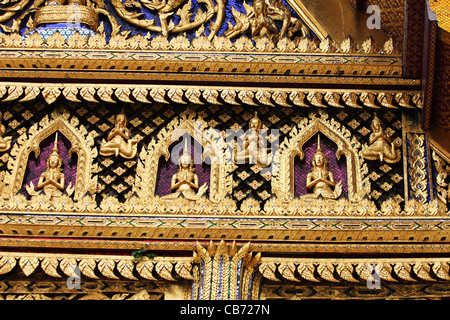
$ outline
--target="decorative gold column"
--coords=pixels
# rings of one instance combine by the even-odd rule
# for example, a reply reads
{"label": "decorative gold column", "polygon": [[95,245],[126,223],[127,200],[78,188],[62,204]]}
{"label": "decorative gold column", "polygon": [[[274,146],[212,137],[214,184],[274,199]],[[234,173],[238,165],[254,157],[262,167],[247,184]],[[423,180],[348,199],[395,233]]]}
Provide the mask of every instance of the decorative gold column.
{"label": "decorative gold column", "polygon": [[261,253],[254,254],[249,251],[250,243],[246,244],[239,249],[235,243],[228,247],[226,243],[222,240],[216,247],[211,241],[208,248],[204,248],[198,241],[196,244],[196,252],[194,252],[194,262],[193,273],[195,278],[192,290],[191,300],[249,300],[258,299],[260,281],[261,277],[257,267],[261,259]]}

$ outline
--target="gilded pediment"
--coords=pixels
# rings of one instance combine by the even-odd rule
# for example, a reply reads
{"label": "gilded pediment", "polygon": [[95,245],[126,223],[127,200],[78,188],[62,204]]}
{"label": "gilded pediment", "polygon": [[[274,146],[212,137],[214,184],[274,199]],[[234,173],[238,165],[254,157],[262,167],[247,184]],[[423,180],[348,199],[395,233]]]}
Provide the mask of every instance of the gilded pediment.
{"label": "gilded pediment", "polygon": [[[211,43],[213,51],[234,44],[235,48],[267,46],[275,48],[280,41],[283,47],[287,39],[293,41],[295,45],[303,39],[309,39],[317,44],[328,38],[330,43],[335,41],[339,44],[348,38],[355,39],[361,43],[369,38],[382,44],[390,39],[380,30],[371,31],[366,28],[359,28],[365,18],[344,1],[319,1],[313,4],[309,1],[289,0],[285,2],[278,0],[241,0],[232,2],[225,0],[191,0],[187,1],[147,0],[46,0],[15,0],[2,3],[0,26],[5,35],[16,35],[16,40],[23,39],[27,46],[41,44],[48,47],[52,46],[49,42],[58,42],[55,32],[64,40],[71,38],[73,42],[82,42],[85,37],[93,37],[97,44],[108,44],[111,49],[125,39],[136,38],[145,48],[145,42],[156,38],[159,45],[164,49],[165,42],[171,43],[171,49],[180,50],[191,46],[200,46],[208,50],[207,42]],[[342,14],[337,19],[335,12],[339,7]],[[304,40],[302,46],[312,46]],[[95,39],[95,35],[104,35],[99,39]],[[200,42],[194,45],[196,39]]]}

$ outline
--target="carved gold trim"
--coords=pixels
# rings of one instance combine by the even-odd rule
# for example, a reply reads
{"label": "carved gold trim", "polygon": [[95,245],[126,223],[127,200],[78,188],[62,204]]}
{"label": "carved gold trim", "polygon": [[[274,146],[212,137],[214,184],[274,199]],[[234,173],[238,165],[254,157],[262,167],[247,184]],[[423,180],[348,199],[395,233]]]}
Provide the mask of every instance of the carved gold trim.
{"label": "carved gold trim", "polygon": [[[310,281],[319,283],[324,281],[337,282],[365,282],[372,277],[374,264],[382,281],[395,282],[401,281],[404,282],[450,280],[450,259],[446,258],[365,258],[361,259],[357,258],[341,259],[315,259],[275,258],[263,257],[259,266],[259,270],[264,278],[277,282],[282,280],[286,280],[295,282]],[[356,274],[358,278],[353,277]]]}
{"label": "carved gold trim", "polygon": [[[154,206],[164,205],[165,200],[158,198],[155,194],[159,161],[162,156],[166,161],[171,161],[170,156],[169,147],[173,144],[186,133],[202,146],[202,162],[209,156],[210,164],[209,200],[216,204],[224,200],[227,194],[232,194],[232,176],[227,168],[225,152],[225,143],[222,133],[215,130],[209,130],[209,125],[193,111],[187,110],[178,117],[171,121],[166,127],[159,131],[157,138],[152,140],[146,148],[143,148],[140,154],[136,174],[135,188],[134,189],[140,199],[146,204],[150,204]],[[187,202],[180,198],[176,202],[176,207],[181,208],[184,203],[188,207],[190,206]],[[195,206],[204,208],[207,203],[201,203],[197,200]],[[230,206],[234,208],[235,204]],[[156,198],[152,201],[149,199]]]}
{"label": "carved gold trim", "polygon": [[231,52],[246,52],[250,53],[257,52],[302,53],[347,54],[374,54],[385,57],[401,55],[394,49],[393,40],[389,39],[379,47],[374,45],[373,39],[369,38],[363,43],[357,44],[349,37],[341,43],[336,43],[327,36],[317,42],[308,38],[282,39],[275,45],[270,38],[262,38],[254,42],[244,35],[235,42],[231,42],[226,36],[216,36],[212,39],[203,34],[199,35],[191,42],[185,34],[180,34],[169,41],[167,37],[160,34],[151,39],[142,35],[129,36],[127,32],[115,33],[110,42],[106,34],[97,33],[89,37],[80,37],[78,32],[66,39],[57,31],[45,41],[37,32],[30,37],[22,37],[19,33],[2,34],[0,45],[4,48],[47,48],[51,45],[52,49],[65,49],[69,48],[82,49],[99,49],[100,45],[102,49],[139,50],[165,51],[169,50],[186,51],[203,51],[210,52],[214,51]]}
{"label": "carved gold trim", "polygon": [[411,180],[409,184],[411,188],[413,197],[420,202],[425,203],[428,201],[429,192],[428,191],[428,168],[425,162],[426,161],[425,156],[426,153],[425,148],[425,140],[426,138],[424,134],[412,133],[407,133],[407,138],[409,141],[408,151],[409,155],[408,159],[409,167],[409,176]]}
{"label": "carved gold trim", "polygon": [[[80,102],[80,96],[84,101],[93,102],[124,102],[129,103],[135,101],[146,103],[156,102],[165,104],[190,102],[196,104],[201,104],[205,101],[212,104],[221,104],[220,100],[232,104],[238,104],[255,105],[254,99],[263,106],[291,107],[343,107],[362,108],[366,107],[375,108],[405,108],[422,109],[422,97],[419,91],[377,91],[326,89],[292,89],[261,87],[226,87],[210,86],[206,87],[194,86],[150,85],[138,85],[78,84],[54,84],[38,85],[34,83],[14,83],[10,82],[0,85],[0,95],[4,101],[26,101],[35,99],[41,93],[46,102],[51,104],[59,97],[63,97],[70,101]],[[375,104],[378,100],[380,105]]]}
{"label": "carved gold trim", "polygon": [[[97,150],[94,145],[94,141],[82,124],[81,125],[76,117],[71,117],[69,111],[62,109],[57,109],[49,116],[43,118],[40,122],[35,124],[26,132],[22,134],[12,148],[10,157],[7,165],[10,172],[4,179],[5,185],[2,195],[3,199],[10,199],[15,197],[24,200],[23,195],[16,195],[22,186],[24,176],[30,153],[34,152],[37,158],[40,152],[39,143],[57,131],[61,132],[71,143],[71,148],[68,154],[78,153],[76,182],[74,193],[74,200],[80,200],[88,191],[94,196],[97,186],[97,180],[94,175],[97,171],[97,165],[93,163],[97,155]],[[33,201],[42,202],[37,196]],[[52,204],[45,201],[50,207]],[[70,197],[66,200],[70,202]]]}
{"label": "carved gold trim", "polygon": [[[198,268],[194,268],[194,264],[198,264],[201,258],[205,263],[204,275],[212,278],[205,279],[205,284],[212,281],[213,286],[206,285],[203,292],[203,298],[218,298],[210,291],[214,285],[218,285],[219,273],[218,265],[211,262],[226,253],[223,249],[232,250],[233,246],[229,249],[220,245],[216,247],[197,248],[197,254],[192,257],[157,257],[152,260],[148,259],[137,260],[130,256],[117,256],[70,254],[4,252],[0,253],[0,274],[4,275],[10,272],[17,266],[21,269],[25,276],[29,277],[39,268],[52,277],[58,278],[74,276],[75,265],[79,268],[81,275],[93,279],[98,279],[97,272],[108,279],[118,279],[118,276],[131,280],[138,280],[132,273],[136,272],[142,278],[154,281],[163,280],[172,282],[178,280],[172,275],[176,275],[179,279],[194,280],[194,272],[199,272]],[[392,282],[443,281],[450,281],[450,260],[446,258],[347,258],[343,259],[321,258],[316,259],[312,258],[284,258],[260,257],[259,253],[248,256],[248,244],[237,251],[236,260],[232,254],[231,263],[236,263],[240,259],[245,259],[248,270],[252,270],[255,266],[263,278],[277,282],[284,280],[296,282],[309,281],[318,283],[325,282],[346,282],[357,283],[366,282],[372,275],[374,264],[382,281]],[[248,284],[248,277],[241,273],[242,286]],[[235,290],[230,290],[231,298],[237,298]],[[237,280],[229,282],[236,289]],[[249,294],[252,298],[256,298],[253,294]],[[221,251],[218,255],[216,250]]]}
{"label": "carved gold trim", "polygon": [[[383,242],[382,244],[375,242],[364,243],[358,242],[340,242],[346,240],[350,235],[344,231],[342,236],[336,237],[335,232],[333,235],[338,242],[330,244],[332,237],[326,238],[323,237],[324,233],[319,232],[307,238],[312,240],[322,235],[321,239],[324,238],[324,242],[318,242],[314,244],[300,242],[294,243],[287,241],[277,241],[285,239],[285,235],[272,239],[277,242],[263,242],[252,244],[249,250],[267,253],[287,253],[298,252],[318,254],[318,253],[335,254],[339,254],[343,252],[355,254],[377,254],[381,252],[385,254],[401,254],[412,253],[425,255],[432,253],[437,253],[441,254],[450,252],[450,243],[441,243],[438,247],[433,241],[439,241],[440,237],[429,233],[425,234],[431,239],[430,243],[423,242],[419,245],[412,240],[411,243],[402,242],[401,244],[393,241],[394,236],[388,236],[385,233],[383,239],[386,239],[392,243]],[[162,249],[166,251],[194,251],[195,247],[192,241],[180,239],[176,241],[161,242],[144,239],[139,239],[125,240],[121,237],[114,240],[98,238],[94,240],[86,237],[86,239],[78,238],[75,242],[73,239],[31,238],[11,238],[6,236],[0,238],[0,247],[8,248],[12,246],[16,248],[24,248],[37,250],[44,248],[49,248],[65,250],[71,249],[120,250],[135,250],[138,248],[144,248],[150,252],[157,251]],[[237,230],[235,231],[228,231],[227,236],[232,239],[243,230]],[[62,230],[55,228],[46,228],[50,231],[44,235],[51,235],[57,230]],[[123,233],[117,232],[123,236],[127,237],[127,233]],[[241,241],[250,241],[251,236]],[[374,236],[367,236],[371,239],[378,239]],[[95,235],[99,231],[88,234]],[[411,238],[410,234],[405,239]],[[89,230],[88,226],[83,230]]]}
{"label": "carved gold trim", "polygon": [[[204,197],[194,202],[181,198],[176,201],[168,202],[162,200],[158,197],[143,198],[138,196],[133,196],[121,203],[115,196],[105,196],[99,206],[92,195],[86,195],[75,202],[68,197],[58,202],[46,202],[44,195],[38,195],[27,201],[22,194],[14,195],[9,191],[5,195],[10,195],[9,199],[0,199],[0,209],[16,214],[25,214],[30,213],[46,215],[50,213],[67,214],[75,211],[84,215],[114,214],[125,215],[130,214],[150,217],[161,215],[193,215],[205,217],[217,215],[226,216],[254,216],[258,217],[267,216],[326,217],[332,218],[373,217],[401,217],[405,216],[424,217],[448,217],[450,213],[443,202],[437,198],[424,204],[410,201],[402,209],[397,199],[390,198],[383,202],[378,210],[373,201],[365,198],[358,202],[353,203],[347,199],[332,200],[324,199],[316,201],[305,201],[300,198],[295,198],[287,201],[277,198],[269,199],[262,209],[257,200],[253,199],[244,200],[238,209],[236,202],[228,197],[223,198],[220,202],[216,203]],[[219,192],[224,195],[223,190]]]}

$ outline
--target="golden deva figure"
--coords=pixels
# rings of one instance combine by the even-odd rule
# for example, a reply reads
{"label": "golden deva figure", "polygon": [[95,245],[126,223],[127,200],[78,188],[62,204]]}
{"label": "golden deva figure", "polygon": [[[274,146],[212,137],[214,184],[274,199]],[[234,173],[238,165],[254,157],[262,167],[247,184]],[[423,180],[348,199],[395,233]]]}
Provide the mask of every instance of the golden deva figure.
{"label": "golden deva figure", "polygon": [[332,199],[337,199],[341,195],[342,191],[342,180],[336,184],[335,182],[333,173],[328,170],[328,159],[322,151],[320,144],[320,136],[319,134],[317,149],[311,160],[312,168],[311,172],[307,174],[306,186],[308,190],[312,190],[313,194],[317,197],[321,194],[323,198]]}
{"label": "golden deva figure", "polygon": [[264,0],[255,0],[253,4],[254,16],[251,20],[251,31],[252,37],[270,36],[279,32],[273,19],[268,16],[267,5]]}
{"label": "golden deva figure", "polygon": [[394,163],[398,162],[401,158],[401,152],[398,145],[397,147],[391,140],[384,132],[382,128],[382,124],[380,120],[375,113],[374,119],[372,120],[371,127],[373,131],[369,138],[369,145],[362,150],[362,154],[365,159],[370,160],[380,160],[380,162],[385,161],[389,163]]}
{"label": "golden deva figure", "polygon": [[[2,152],[7,151],[10,147],[12,138],[10,137],[3,137],[4,134],[6,130],[5,126],[0,122],[0,152]],[[3,117],[2,113],[0,113],[0,119],[4,118]]]}
{"label": "golden deva figure", "polygon": [[172,176],[171,183],[171,188],[172,194],[161,197],[164,199],[175,199],[181,196],[189,200],[197,200],[206,192],[207,188],[207,184],[205,182],[199,189],[198,182],[198,176],[194,172],[195,170],[193,160],[189,153],[187,145],[187,141],[185,138],[185,143],[183,153],[180,157],[178,161],[178,172]]}
{"label": "golden deva figure", "polygon": [[[43,190],[45,195],[49,200],[53,200],[58,197],[62,196],[65,189],[65,176],[63,172],[61,172],[62,168],[63,161],[59,154],[58,143],[58,133],[56,133],[55,141],[53,147],[52,152],[48,157],[46,161],[46,171],[42,173],[38,181],[37,186],[37,190]],[[26,186],[27,192],[32,196],[36,196],[38,193],[34,188],[32,181],[29,186]],[[72,194],[74,190],[71,183],[70,183],[66,190],[69,196]]]}
{"label": "golden deva figure", "polygon": [[137,145],[138,141],[130,138],[130,130],[126,127],[127,123],[127,118],[123,112],[116,116],[115,121],[115,127],[112,129],[107,138],[107,141],[103,140],[100,147],[99,153],[103,156],[108,156],[115,155],[117,158],[118,154],[124,158],[129,159],[134,158],[137,152]]}
{"label": "golden deva figure", "polygon": [[63,161],[59,154],[58,143],[58,133],[56,133],[54,145],[52,152],[47,159],[46,162],[47,167],[45,172],[42,173],[40,177],[37,185],[37,189],[43,189],[45,194],[51,198],[58,196],[61,196],[64,189],[65,181],[65,175],[61,172],[61,168]]}
{"label": "golden deva figure", "polygon": [[255,112],[254,118],[250,119],[249,126],[250,132],[245,134],[244,139],[244,147],[239,151],[235,147],[234,154],[234,162],[237,164],[249,163],[253,163],[263,167],[270,166],[272,158],[267,153],[270,152],[270,148],[264,148],[265,144],[264,139],[260,134],[262,123]]}

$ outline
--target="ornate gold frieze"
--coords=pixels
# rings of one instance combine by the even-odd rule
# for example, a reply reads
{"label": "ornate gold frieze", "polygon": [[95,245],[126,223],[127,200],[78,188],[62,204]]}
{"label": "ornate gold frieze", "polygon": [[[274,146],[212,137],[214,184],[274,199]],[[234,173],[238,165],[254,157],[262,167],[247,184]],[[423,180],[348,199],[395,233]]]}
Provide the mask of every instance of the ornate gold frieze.
{"label": "ornate gold frieze", "polygon": [[432,300],[439,299],[446,299],[450,293],[450,286],[447,282],[431,283],[410,283],[406,285],[403,283],[394,283],[384,284],[383,281],[377,290],[369,290],[366,284],[353,284],[349,285],[336,283],[330,286],[330,284],[322,285],[315,283],[311,285],[307,284],[289,282],[285,284],[277,283],[265,284],[262,288],[260,298],[262,300],[276,299],[291,300],[359,300],[383,300],[420,299],[418,300],[428,299]]}
{"label": "ornate gold frieze", "polygon": [[[308,259],[280,258],[267,258],[263,258],[259,266],[259,270],[264,278],[277,282],[283,280],[287,280],[297,282],[307,281],[318,282],[326,281],[335,282],[365,282],[371,278],[374,271],[377,271],[382,281],[395,282],[399,281],[416,282],[416,279],[428,281],[436,281],[435,277],[441,280],[450,280],[448,258],[442,258],[431,259],[409,258],[403,259],[399,258],[387,259],[383,258],[363,259]],[[355,272],[359,279],[355,278]]]}
{"label": "ornate gold frieze", "polygon": [[[290,217],[270,216],[266,217],[256,216],[224,216],[204,215],[200,216],[163,214],[154,216],[130,215],[109,213],[106,215],[77,213],[57,214],[46,212],[32,214],[23,212],[12,214],[4,214],[0,216],[0,229],[5,237],[21,235],[28,236],[92,239],[101,239],[106,238],[152,240],[170,239],[179,241],[193,239],[220,239],[225,236],[232,239],[267,241],[312,242],[327,243],[331,246],[340,242],[361,243],[361,251],[365,252],[364,244],[392,242],[399,244],[419,243],[417,247],[431,243],[447,243],[450,224],[445,216],[429,217],[352,217],[328,217],[318,216]],[[9,241],[5,238],[1,245],[11,245],[13,240]],[[407,249],[414,251],[412,246],[408,245]],[[290,250],[296,251],[296,246],[292,246]],[[375,250],[373,245],[370,250]]]}
{"label": "ornate gold frieze", "polygon": [[[221,87],[171,86],[142,85],[136,86],[132,85],[78,84],[48,84],[44,86],[38,86],[32,83],[4,83],[0,88],[0,95],[3,95],[3,101],[23,101],[34,100],[40,93],[48,104],[55,102],[58,97],[63,97],[70,101],[80,102],[80,97],[87,102],[122,102],[131,103],[135,101],[146,103],[156,102],[167,104],[173,103],[184,104],[188,102],[196,104],[204,104],[203,100],[211,104],[221,105],[221,101],[230,104],[242,104],[254,106],[256,102],[263,106],[292,107],[332,107],[343,108],[348,107],[360,109],[368,107],[366,98],[369,94],[372,98],[371,107],[382,108],[396,109],[401,108],[422,109],[421,93],[417,91],[374,91],[323,89],[308,90],[304,89],[289,89],[262,87],[263,88]],[[390,97],[390,104],[375,105],[375,100],[381,100],[381,97]]]}
{"label": "ornate gold frieze", "polygon": [[[17,265],[27,277],[31,275],[39,268],[48,275],[57,278],[74,276],[76,266],[79,270],[80,276],[92,279],[98,279],[100,275],[109,279],[118,279],[116,272],[123,278],[131,280],[138,280],[133,274],[134,270],[144,279],[157,281],[162,279],[169,281],[175,281],[172,275],[172,271],[179,277],[183,279],[193,280],[194,279],[191,273],[193,257],[179,257],[175,258],[157,257],[153,259],[136,259],[132,256],[84,255],[78,255],[69,254],[65,255],[57,254],[24,253],[10,253],[4,252],[0,254],[0,274],[5,274],[13,270]],[[99,276],[96,275],[98,270]]]}
{"label": "ornate gold frieze", "polygon": [[[157,257],[152,260],[147,259],[141,260],[129,256],[80,255],[66,254],[16,253],[2,252],[0,260],[0,274],[7,276],[17,265],[25,276],[29,277],[39,268],[52,278],[77,277],[91,279],[99,279],[99,277],[115,280],[120,279],[139,281],[138,277],[145,280],[170,282],[186,280],[194,282],[191,293],[187,298],[208,300],[213,299],[241,299],[245,300],[258,299],[260,290],[267,282],[300,282],[317,283],[365,284],[373,278],[373,271],[377,273],[380,281],[386,284],[446,281],[450,280],[448,258],[350,258],[340,259],[318,258],[285,258],[261,257],[259,253],[249,253],[249,243],[240,248],[235,245],[227,246],[224,241],[217,245],[210,244],[206,249],[197,243],[194,257],[179,257],[167,258]],[[79,274],[74,272],[77,267]]]}

